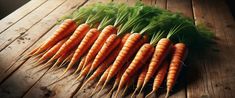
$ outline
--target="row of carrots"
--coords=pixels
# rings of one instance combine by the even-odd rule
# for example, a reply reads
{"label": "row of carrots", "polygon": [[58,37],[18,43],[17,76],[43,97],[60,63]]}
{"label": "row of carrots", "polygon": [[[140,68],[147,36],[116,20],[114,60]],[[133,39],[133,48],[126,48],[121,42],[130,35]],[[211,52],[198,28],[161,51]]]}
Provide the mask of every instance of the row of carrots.
{"label": "row of carrots", "polygon": [[77,10],[72,14],[62,19],[62,23],[52,36],[37,48],[36,48],[29,53],[28,57],[35,57],[39,58],[35,63],[37,66],[43,64],[49,66],[50,64],[52,69],[57,66],[67,66],[62,76],[69,70],[74,67],[76,68],[74,75],[79,74],[76,80],[81,79],[87,79],[82,85],[81,89],[93,80],[97,79],[99,80],[92,95],[97,92],[98,86],[102,86],[101,90],[109,83],[114,82],[113,86],[108,95],[112,93],[116,88],[117,90],[116,96],[118,95],[121,89],[127,88],[132,84],[136,84],[136,88],[133,93],[133,98],[137,91],[141,92],[150,81],[152,79],[154,80],[151,92],[146,97],[157,91],[157,89],[162,85],[166,76],[167,95],[166,96],[167,98],[175,83],[184,61],[190,48],[199,43],[206,43],[205,39],[209,39],[206,35],[195,26],[191,20],[186,18],[179,14],[174,13],[161,9],[148,6],[138,3],[134,6],[131,7],[124,4],[98,4],[100,3],[89,6],[83,7]]}

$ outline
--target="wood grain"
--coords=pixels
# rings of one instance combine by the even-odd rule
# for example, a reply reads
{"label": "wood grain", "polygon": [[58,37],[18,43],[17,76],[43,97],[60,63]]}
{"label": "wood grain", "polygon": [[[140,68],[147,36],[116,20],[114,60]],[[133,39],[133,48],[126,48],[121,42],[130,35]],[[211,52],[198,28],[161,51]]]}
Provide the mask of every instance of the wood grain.
{"label": "wood grain", "polygon": [[[191,68],[192,70],[190,71],[196,71],[196,73],[190,74],[187,76],[188,80],[195,80],[187,86],[188,96],[188,97],[192,98],[196,97],[215,98],[231,98],[235,96],[233,92],[234,92],[234,87],[235,80],[234,75],[235,75],[234,71],[235,67],[233,66],[235,62],[232,58],[234,58],[235,56],[234,47],[235,49],[234,42],[235,42],[234,37],[235,37],[234,28],[235,25],[234,20],[226,5],[224,1],[216,0],[217,1],[209,0],[206,1],[202,0],[192,0],[193,4],[194,14],[196,22],[196,24],[200,24],[203,23],[208,27],[214,32],[215,32],[216,40],[215,38],[216,43],[211,50],[206,54],[208,55],[203,54],[203,56],[201,53],[202,60],[197,60],[199,63]],[[194,76],[195,77],[190,77],[190,76]]]}
{"label": "wood grain", "polygon": [[[0,95],[8,98],[9,97],[18,97],[23,96],[26,91],[31,88],[31,86],[35,84],[36,83],[38,79],[40,79],[42,75],[46,72],[48,68],[46,69],[41,70],[41,68],[29,69],[32,68],[32,64],[30,67],[29,64],[32,63],[32,60],[27,60],[29,61],[21,61],[14,64],[17,66],[21,66],[22,64],[22,67],[21,67],[13,74],[9,72],[7,73],[11,75],[9,78],[7,75],[3,75],[7,78],[1,85],[1,89],[0,90],[4,92],[1,92]],[[70,2],[73,0],[68,0],[59,7],[46,18],[45,19],[43,23],[46,21],[50,20],[51,22],[51,24],[49,25],[45,25],[44,29],[42,25],[38,25],[37,30],[35,28],[34,31],[36,33],[29,33],[30,36],[34,36],[32,37],[30,37],[36,41],[37,41],[36,39],[44,34],[49,30],[50,30],[50,27],[53,27],[55,23],[58,18],[64,15],[64,13],[71,12],[79,3],[80,5],[85,1],[75,1],[78,3]],[[42,43],[42,41],[43,41],[50,36],[51,36],[57,27],[54,27],[51,31],[46,34],[43,38],[39,40],[35,46],[36,46]],[[40,33],[42,34],[41,35],[37,35],[40,28],[41,29],[45,31]],[[34,43],[33,41],[29,41],[28,44],[32,44]],[[23,50],[28,48],[22,47],[20,48]],[[16,70],[11,70],[9,71],[13,72]],[[9,94],[9,92],[11,93],[15,93],[13,94]],[[2,78],[4,76],[1,76],[1,80]],[[18,89],[19,90],[14,90],[14,89]],[[12,68],[16,68],[18,67],[14,67]],[[17,83],[14,82],[17,81]],[[18,47],[20,46],[19,44]],[[28,50],[27,52],[29,52]],[[36,36],[38,37],[35,37]]]}
{"label": "wood grain", "polygon": [[[50,36],[51,36],[58,26],[54,24],[58,18],[64,15],[64,13],[71,13],[77,5],[82,5],[86,0],[74,0],[33,0],[0,21],[1,28],[0,26],[0,50],[0,96],[4,98],[17,98],[21,97],[28,98],[46,98],[50,97],[57,98],[76,98],[87,97],[90,95],[94,88],[96,81],[90,87],[86,87],[81,92],[77,92],[82,82],[72,85],[74,79],[77,75],[69,75],[73,70],[67,73],[67,77],[55,82],[62,73],[64,69],[60,69],[52,72],[48,71],[49,67],[45,68],[39,67],[31,69],[33,65],[28,65],[33,61],[32,59],[22,60],[21,55],[28,52],[37,46]],[[142,0],[145,4],[167,9],[171,11],[180,13],[195,20],[196,25],[202,23],[209,27],[215,33],[216,39],[215,37],[216,44],[206,53],[202,53],[194,54],[195,58],[191,58],[185,63],[187,64],[186,71],[182,75],[171,95],[170,98],[215,98],[219,97],[224,98],[230,98],[234,97],[235,79],[234,65],[235,51],[234,52],[235,44],[235,22],[224,1],[220,0],[212,1],[214,0],[146,0]],[[136,1],[134,0],[114,0],[115,3],[125,3],[129,5],[134,5]],[[163,98],[165,95],[165,89],[161,88],[159,92],[151,97],[153,98],[158,97]],[[107,93],[106,92],[110,90],[111,84],[102,91],[100,96],[92,96],[96,98],[105,97]],[[110,0],[88,0],[85,5],[89,5],[98,2],[106,3]],[[129,98],[131,94],[128,94],[124,97]],[[138,98],[145,97],[142,93]],[[11,69],[7,69],[12,65]]]}
{"label": "wood grain", "polygon": [[18,38],[23,36],[30,28],[36,24],[42,19],[47,16],[60,5],[67,0],[49,0],[49,1],[43,4],[37,9],[33,11],[33,12],[26,16],[15,24],[2,33],[0,35],[0,51],[1,51],[7,47],[7,46]]}
{"label": "wood grain", "polygon": [[16,10],[12,13],[0,20],[0,34],[7,29],[16,23],[24,17],[29,14],[36,9],[46,2],[48,0],[34,0],[30,1],[21,7]]}

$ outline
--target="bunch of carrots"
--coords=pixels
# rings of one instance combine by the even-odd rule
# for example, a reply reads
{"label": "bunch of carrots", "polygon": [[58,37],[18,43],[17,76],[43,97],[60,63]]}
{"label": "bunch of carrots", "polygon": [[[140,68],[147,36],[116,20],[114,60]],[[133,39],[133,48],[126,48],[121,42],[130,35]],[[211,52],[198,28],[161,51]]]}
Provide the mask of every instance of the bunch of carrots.
{"label": "bunch of carrots", "polygon": [[[125,90],[133,84],[135,88],[133,91],[132,97],[134,97],[137,92],[141,93],[147,84],[153,79],[152,90],[146,97],[147,97],[156,92],[163,83],[165,78],[167,92],[166,97],[168,97],[175,83],[189,51],[190,52],[196,47],[203,47],[211,38],[210,33],[202,30],[194,25],[193,21],[179,14],[170,12],[165,10],[148,6],[138,3],[134,6],[128,6],[124,4],[100,4],[98,3],[93,5],[83,7],[78,9],[70,15],[63,18],[59,27],[51,37],[29,53],[26,57],[32,57],[39,58],[33,63],[37,66],[42,65],[46,67],[50,66],[50,69],[56,68],[67,67],[61,77],[71,68],[75,68],[74,75],[78,75],[76,81],[80,79],[84,80],[83,84],[80,90],[93,81],[98,80],[98,81],[94,90],[92,96],[99,91],[102,91],[105,86],[113,83],[113,87],[108,94],[109,96],[114,90],[118,90],[114,96],[118,96],[120,91],[124,88],[124,92],[120,95],[125,95]],[[195,46],[200,44],[202,46]]]}

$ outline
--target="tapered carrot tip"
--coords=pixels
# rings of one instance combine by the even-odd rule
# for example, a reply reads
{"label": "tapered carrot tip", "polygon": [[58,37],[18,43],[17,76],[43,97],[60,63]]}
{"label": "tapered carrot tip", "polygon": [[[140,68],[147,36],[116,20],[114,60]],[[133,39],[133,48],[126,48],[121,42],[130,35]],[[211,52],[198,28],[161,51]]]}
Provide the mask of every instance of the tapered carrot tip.
{"label": "tapered carrot tip", "polygon": [[103,85],[101,89],[98,93],[97,96],[100,95],[101,91],[105,88],[106,84],[104,85]]}
{"label": "tapered carrot tip", "polygon": [[149,96],[151,95],[155,92],[153,91],[151,91],[147,96],[146,94],[145,98],[151,97]]}
{"label": "tapered carrot tip", "polygon": [[79,90],[78,91],[78,92],[82,90],[89,82],[90,81],[87,81],[84,83],[83,84]]}
{"label": "tapered carrot tip", "polygon": [[131,98],[134,98],[135,93],[137,92],[138,88],[136,88],[131,96]]}
{"label": "tapered carrot tip", "polygon": [[96,85],[95,89],[94,89],[89,97],[92,97],[95,93],[98,87],[98,85]]}
{"label": "tapered carrot tip", "polygon": [[124,90],[121,95],[122,98],[124,96],[126,91],[128,87],[127,84]]}
{"label": "tapered carrot tip", "polygon": [[85,77],[85,79],[87,79],[90,73],[88,73]]}
{"label": "tapered carrot tip", "polygon": [[106,96],[106,98],[108,98],[112,93],[116,87],[116,83],[115,83],[112,88]]}
{"label": "tapered carrot tip", "polygon": [[117,98],[119,91],[120,93],[120,89],[119,87],[114,97],[115,98]]}
{"label": "tapered carrot tip", "polygon": [[170,91],[168,89],[165,97],[166,98],[170,97],[169,96]]}
{"label": "tapered carrot tip", "polygon": [[142,93],[142,89],[143,90],[146,83],[144,82],[145,83],[141,86],[143,87],[141,88],[139,93],[138,96]]}

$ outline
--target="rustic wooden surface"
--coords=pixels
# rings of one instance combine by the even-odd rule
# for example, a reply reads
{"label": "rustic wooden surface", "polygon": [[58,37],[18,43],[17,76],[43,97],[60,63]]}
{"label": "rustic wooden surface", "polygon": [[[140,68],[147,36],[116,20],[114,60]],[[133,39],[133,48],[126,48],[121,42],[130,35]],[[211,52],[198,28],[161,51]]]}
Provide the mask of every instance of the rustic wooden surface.
{"label": "rustic wooden surface", "polygon": [[[43,67],[32,68],[31,62],[32,64],[33,59],[23,59],[22,56],[23,55],[38,45],[52,34],[58,26],[55,23],[58,18],[73,11],[77,7],[85,6],[94,3],[99,2],[106,3],[111,1],[109,0],[32,0],[6,17],[0,20],[0,98],[17,98],[21,97],[26,98],[46,98],[50,97],[59,98],[68,98],[72,97],[75,98],[88,97],[93,89],[93,86],[86,88],[80,92],[78,92],[81,82],[71,86],[76,75],[71,75],[68,73],[66,78],[64,78],[58,81],[54,81],[62,74],[63,68],[56,71],[50,71],[49,68],[41,68]],[[227,6],[223,0],[146,0],[142,0],[145,4],[162,8],[175,12],[179,12],[195,20],[195,24],[200,24],[202,23],[209,27],[215,33],[216,39],[215,38],[216,43],[215,47],[206,54],[197,54],[197,58],[195,58],[188,60],[187,65],[184,69],[183,75],[181,73],[180,79],[170,98],[231,98],[235,97],[235,59],[235,23]],[[127,3],[131,5],[135,4],[135,0],[114,0],[115,3]],[[161,89],[158,94],[150,96],[153,97],[164,97],[165,93],[164,89]],[[105,97],[105,91],[101,93],[101,95],[95,97]],[[104,90],[108,91],[111,87],[108,87]],[[142,95],[137,97],[143,97],[143,93]],[[130,98],[130,95],[126,96]]]}

